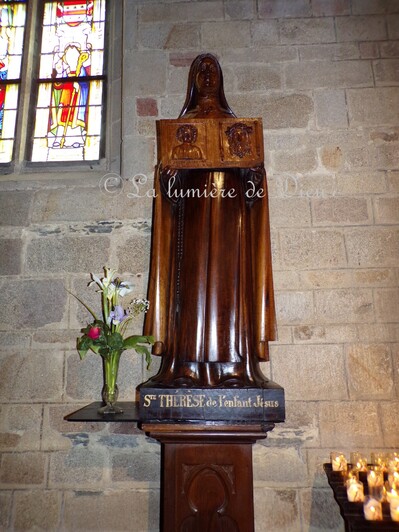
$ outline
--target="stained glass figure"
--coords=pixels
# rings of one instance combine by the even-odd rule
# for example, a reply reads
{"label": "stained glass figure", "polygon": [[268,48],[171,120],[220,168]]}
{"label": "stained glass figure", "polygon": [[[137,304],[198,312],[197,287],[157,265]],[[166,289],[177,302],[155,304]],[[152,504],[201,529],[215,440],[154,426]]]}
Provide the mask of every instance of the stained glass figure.
{"label": "stained glass figure", "polygon": [[58,161],[91,160],[99,159],[101,134],[103,89],[104,74],[103,69],[105,21],[105,0],[66,0],[61,2],[45,2],[43,20],[43,33],[41,47],[39,82],[32,155],[32,161]]}
{"label": "stained glass figure", "polygon": [[20,1],[4,1],[0,3],[0,163],[7,163],[12,160],[20,80],[26,13],[26,2]]}

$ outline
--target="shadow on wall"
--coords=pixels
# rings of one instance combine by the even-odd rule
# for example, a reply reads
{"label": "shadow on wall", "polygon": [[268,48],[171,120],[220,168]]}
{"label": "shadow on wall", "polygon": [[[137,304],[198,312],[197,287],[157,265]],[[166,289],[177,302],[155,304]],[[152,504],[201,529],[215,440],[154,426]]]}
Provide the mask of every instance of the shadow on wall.
{"label": "shadow on wall", "polygon": [[[321,531],[345,532],[345,526],[344,521],[340,515],[339,508],[334,498],[332,490],[329,488],[319,488],[314,485],[308,494],[311,500],[307,501],[310,505],[309,523],[304,523],[304,532],[309,530],[311,532]],[[303,513],[305,513],[306,504],[303,505]],[[304,498],[307,494],[303,494]]]}

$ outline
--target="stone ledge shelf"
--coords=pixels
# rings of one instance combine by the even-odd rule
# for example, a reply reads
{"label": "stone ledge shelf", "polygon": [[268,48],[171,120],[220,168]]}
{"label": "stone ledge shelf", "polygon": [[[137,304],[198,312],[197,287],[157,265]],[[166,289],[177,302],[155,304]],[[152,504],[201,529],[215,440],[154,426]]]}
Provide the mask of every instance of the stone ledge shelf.
{"label": "stone ledge shelf", "polygon": [[72,413],[65,416],[64,420],[72,422],[137,422],[140,420],[138,402],[118,402],[118,405],[123,409],[123,413],[119,414],[114,414],[102,415],[98,413],[98,409],[104,404],[101,400],[90,404]]}

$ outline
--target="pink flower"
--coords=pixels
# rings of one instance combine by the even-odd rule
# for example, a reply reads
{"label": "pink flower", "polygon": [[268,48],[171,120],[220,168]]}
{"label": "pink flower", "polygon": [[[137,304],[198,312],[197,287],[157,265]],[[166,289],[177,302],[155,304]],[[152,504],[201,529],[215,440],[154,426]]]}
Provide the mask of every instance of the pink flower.
{"label": "pink flower", "polygon": [[101,328],[99,327],[91,327],[89,331],[87,332],[87,336],[93,340],[95,340],[99,338],[101,333]]}

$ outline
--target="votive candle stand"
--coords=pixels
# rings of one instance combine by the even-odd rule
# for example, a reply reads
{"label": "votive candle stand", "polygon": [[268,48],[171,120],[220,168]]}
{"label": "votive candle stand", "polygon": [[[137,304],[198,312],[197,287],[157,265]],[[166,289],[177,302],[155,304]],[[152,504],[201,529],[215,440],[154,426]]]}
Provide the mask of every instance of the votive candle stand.
{"label": "votive candle stand", "polygon": [[[331,463],[333,471],[340,472],[345,482],[347,497],[349,502],[363,502],[363,508],[364,516],[366,520],[378,521],[383,519],[382,502],[388,501],[392,521],[399,522],[399,452],[395,452],[387,454],[381,453],[371,453],[371,464],[368,464],[367,458],[359,452],[351,452],[349,464],[344,453],[337,451],[330,452]],[[363,475],[362,480],[366,480],[367,474],[367,495],[364,494],[364,485],[359,479],[359,472]],[[388,481],[384,482],[387,477]]]}

